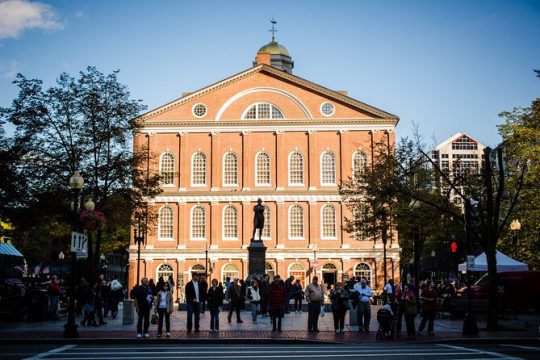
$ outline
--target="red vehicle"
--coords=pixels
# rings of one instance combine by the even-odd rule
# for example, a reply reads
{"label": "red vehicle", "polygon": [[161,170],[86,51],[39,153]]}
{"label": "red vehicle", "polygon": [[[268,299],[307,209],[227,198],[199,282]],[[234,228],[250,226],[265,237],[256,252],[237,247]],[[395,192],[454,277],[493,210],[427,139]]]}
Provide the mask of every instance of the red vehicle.
{"label": "red vehicle", "polygon": [[[512,310],[516,311],[522,309],[531,308],[540,313],[540,288],[536,285],[540,283],[540,271],[516,271],[512,272],[498,272],[498,305],[501,310]],[[488,296],[488,275],[487,273],[471,286],[471,291],[473,302],[473,311],[480,312],[487,312]],[[457,291],[457,298],[452,301],[453,312],[465,312],[467,308],[467,286]]]}

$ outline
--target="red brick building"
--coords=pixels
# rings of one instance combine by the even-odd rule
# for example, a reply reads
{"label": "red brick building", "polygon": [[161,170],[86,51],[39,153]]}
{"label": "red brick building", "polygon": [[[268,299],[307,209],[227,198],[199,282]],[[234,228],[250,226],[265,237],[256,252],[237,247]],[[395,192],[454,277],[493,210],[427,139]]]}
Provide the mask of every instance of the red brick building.
{"label": "red brick building", "polygon": [[[306,283],[315,272],[329,284],[357,275],[367,276],[373,287],[383,287],[383,248],[380,240],[366,239],[360,241],[343,230],[344,218],[352,216],[338,195],[338,185],[353,174],[354,169],[369,166],[376,142],[385,141],[394,144],[394,130],[398,120],[396,116],[292,74],[293,63],[286,49],[273,40],[258,51],[253,67],[161,106],[141,116],[143,127],[141,133],[135,136],[134,145],[147,144],[160,163],[150,170],[161,172],[163,192],[152,201],[159,214],[157,229],[153,229],[141,251],[141,275],[156,279],[161,275],[172,275],[179,286],[186,283],[194,272],[208,272],[212,278],[246,277],[248,260],[247,248],[253,231],[253,208],[260,197],[267,209],[263,240],[267,248],[267,271],[270,275],[279,274],[283,277],[293,275]],[[388,243],[387,266],[389,277],[398,278],[400,249],[396,238]],[[136,245],[130,247],[130,279],[134,285],[137,263]]]}

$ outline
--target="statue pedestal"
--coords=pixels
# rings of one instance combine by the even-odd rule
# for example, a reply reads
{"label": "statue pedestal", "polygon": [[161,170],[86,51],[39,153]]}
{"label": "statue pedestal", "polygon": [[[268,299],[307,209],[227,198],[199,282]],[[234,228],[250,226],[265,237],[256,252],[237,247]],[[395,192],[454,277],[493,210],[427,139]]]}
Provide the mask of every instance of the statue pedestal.
{"label": "statue pedestal", "polygon": [[267,247],[260,241],[252,240],[248,248],[248,272],[249,274],[247,280],[251,281],[255,276],[260,278],[264,275],[266,270],[265,267],[266,264],[265,257]]}

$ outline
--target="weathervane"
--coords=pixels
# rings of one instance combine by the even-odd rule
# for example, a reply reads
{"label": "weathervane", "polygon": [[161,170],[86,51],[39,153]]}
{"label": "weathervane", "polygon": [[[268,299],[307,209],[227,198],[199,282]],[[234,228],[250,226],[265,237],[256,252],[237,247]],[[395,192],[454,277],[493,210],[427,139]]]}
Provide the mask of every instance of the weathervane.
{"label": "weathervane", "polygon": [[275,24],[276,26],[277,22],[273,17],[270,21],[272,25],[272,28],[268,31],[272,33],[272,42],[275,42],[275,33],[279,30],[275,29]]}

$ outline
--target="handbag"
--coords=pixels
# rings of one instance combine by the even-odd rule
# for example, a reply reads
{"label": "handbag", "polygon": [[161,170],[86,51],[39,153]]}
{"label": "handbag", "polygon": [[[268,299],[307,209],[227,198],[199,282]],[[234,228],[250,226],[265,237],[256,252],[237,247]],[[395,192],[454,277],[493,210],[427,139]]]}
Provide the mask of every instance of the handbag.
{"label": "handbag", "polygon": [[155,324],[154,325],[158,324],[159,320],[158,315],[155,313],[153,313],[151,319],[151,324]]}

